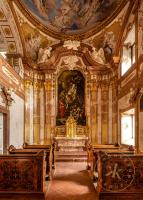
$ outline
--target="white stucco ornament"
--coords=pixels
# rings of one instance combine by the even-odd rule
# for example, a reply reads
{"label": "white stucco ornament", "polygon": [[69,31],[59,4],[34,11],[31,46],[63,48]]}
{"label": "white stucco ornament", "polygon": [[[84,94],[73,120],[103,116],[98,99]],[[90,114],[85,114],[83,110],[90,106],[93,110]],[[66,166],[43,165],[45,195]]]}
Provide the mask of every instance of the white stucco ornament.
{"label": "white stucco ornament", "polygon": [[77,63],[79,60],[77,56],[68,56],[64,58],[64,62],[67,66],[68,64],[69,70],[73,70],[73,69],[77,64]]}
{"label": "white stucco ornament", "polygon": [[94,46],[92,49],[92,52],[90,52],[91,56],[93,59],[94,60],[99,63],[101,64],[105,64],[106,62],[106,61],[103,48],[100,48],[98,51]]}
{"label": "white stucco ornament", "polygon": [[72,49],[73,50],[78,50],[78,47],[80,47],[80,41],[68,40],[69,41],[64,41],[63,47],[67,48],[68,50]]}
{"label": "white stucco ornament", "polygon": [[52,47],[50,47],[43,49],[44,48],[40,48],[38,54],[38,59],[37,63],[42,63],[47,62],[51,55]]}

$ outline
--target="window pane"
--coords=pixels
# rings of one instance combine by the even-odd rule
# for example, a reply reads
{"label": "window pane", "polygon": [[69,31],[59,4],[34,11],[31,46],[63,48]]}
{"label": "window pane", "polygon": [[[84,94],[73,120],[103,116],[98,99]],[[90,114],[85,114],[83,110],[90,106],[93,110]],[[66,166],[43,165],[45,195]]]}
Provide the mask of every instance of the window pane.
{"label": "window pane", "polygon": [[[124,113],[121,118],[121,143],[124,144],[131,145],[135,145],[135,124],[134,115],[132,114]],[[132,111],[130,110],[128,111],[126,112],[128,112]]]}
{"label": "window pane", "polygon": [[125,74],[126,71],[130,68],[132,63],[131,62],[131,48],[126,49],[128,48],[127,47],[123,47],[123,51],[122,64],[121,73],[122,75]]}
{"label": "window pane", "polygon": [[121,75],[124,75],[132,65],[134,62],[135,64],[135,25],[134,23],[131,29],[128,33],[123,45],[122,54],[121,69]]}

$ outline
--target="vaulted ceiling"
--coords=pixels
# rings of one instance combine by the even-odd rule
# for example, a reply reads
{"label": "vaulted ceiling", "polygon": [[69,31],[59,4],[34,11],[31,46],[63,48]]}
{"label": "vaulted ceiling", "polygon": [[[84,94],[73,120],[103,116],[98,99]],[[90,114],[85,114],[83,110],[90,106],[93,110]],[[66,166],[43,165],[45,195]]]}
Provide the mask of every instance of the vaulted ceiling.
{"label": "vaulted ceiling", "polygon": [[[67,44],[71,46],[74,45],[78,45],[78,40],[80,44],[77,48],[79,52],[85,52],[88,58],[87,51],[93,53],[94,53],[94,49],[98,50],[103,49],[106,57],[106,65],[110,60],[111,56],[115,55],[119,46],[119,42],[120,42],[130,14],[132,11],[134,2],[131,0],[46,0],[42,1],[38,0],[7,0],[3,1],[0,1],[0,49],[10,54],[19,54],[26,60],[31,62],[34,66],[39,64],[38,55],[48,49],[47,55],[49,56],[48,62],[52,64],[62,52],[75,51],[72,47],[68,49],[66,47]],[[91,55],[91,59],[88,59],[89,65],[95,65]],[[75,40],[74,44],[70,42]],[[55,55],[52,54],[54,50]],[[69,44],[66,42],[69,41]]]}
{"label": "vaulted ceiling", "polygon": [[46,28],[47,28],[47,31],[55,33],[60,34],[60,36],[65,35],[79,34],[88,32],[90,30],[95,29],[95,32],[99,31],[102,28],[109,23],[112,19],[116,17],[122,8],[125,4],[125,0],[47,0],[43,1],[35,0],[24,0],[22,1],[18,1],[19,5],[23,10],[26,14],[37,21],[37,24],[40,23]]}

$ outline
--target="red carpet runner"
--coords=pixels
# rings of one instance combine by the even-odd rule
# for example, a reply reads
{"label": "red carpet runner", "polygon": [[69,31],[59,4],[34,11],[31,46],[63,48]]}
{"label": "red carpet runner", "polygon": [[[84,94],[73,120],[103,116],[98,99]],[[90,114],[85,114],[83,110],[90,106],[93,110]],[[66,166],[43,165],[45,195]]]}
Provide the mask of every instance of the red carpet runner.
{"label": "red carpet runner", "polygon": [[88,173],[86,170],[86,162],[58,162],[56,165],[56,169],[55,173],[54,178],[49,184],[48,186],[48,190],[46,194],[46,200],[95,200],[97,199],[96,195],[97,196],[93,185]]}

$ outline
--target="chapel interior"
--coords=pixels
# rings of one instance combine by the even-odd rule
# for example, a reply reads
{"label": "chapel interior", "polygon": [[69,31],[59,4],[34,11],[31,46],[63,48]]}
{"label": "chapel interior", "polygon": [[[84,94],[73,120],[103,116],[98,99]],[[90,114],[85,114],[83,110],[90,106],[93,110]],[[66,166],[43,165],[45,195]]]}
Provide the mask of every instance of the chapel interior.
{"label": "chapel interior", "polygon": [[75,200],[79,199],[88,200],[143,200],[143,194],[143,0],[0,0],[0,199],[25,200]]}

